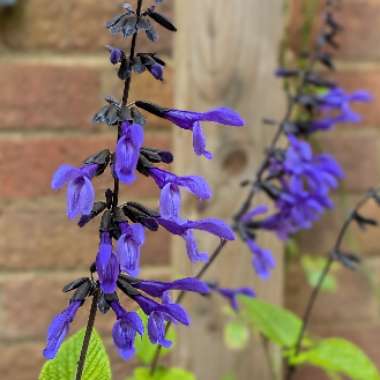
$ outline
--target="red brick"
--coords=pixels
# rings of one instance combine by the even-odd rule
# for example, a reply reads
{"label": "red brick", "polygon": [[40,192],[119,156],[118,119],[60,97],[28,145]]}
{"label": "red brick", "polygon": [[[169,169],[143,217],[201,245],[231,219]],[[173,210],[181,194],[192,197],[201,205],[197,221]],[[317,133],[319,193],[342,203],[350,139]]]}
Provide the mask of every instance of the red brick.
{"label": "red brick", "polygon": [[[7,47],[18,51],[23,50],[50,49],[56,51],[65,51],[69,50],[80,51],[104,51],[104,46],[113,41],[122,46],[127,43],[120,38],[114,38],[105,28],[105,22],[121,11],[120,6],[121,2],[110,2],[106,0],[100,0],[95,4],[93,0],[85,0],[81,1],[71,0],[63,2],[52,2],[48,0],[29,0],[19,4],[15,11],[8,12],[0,29],[4,43]],[[161,38],[158,44],[152,45],[145,36],[141,36],[139,48],[143,51],[150,50],[167,53],[171,52],[172,33],[164,30],[158,26]],[[162,10],[165,14],[172,15],[172,3],[162,6]]]}
{"label": "red brick", "polygon": [[306,366],[301,366],[297,371],[295,376],[294,377],[295,380],[329,380],[329,377],[320,369],[314,367]]}
{"label": "red brick", "polygon": [[[92,222],[85,228],[81,229],[74,223],[67,220],[64,211],[64,205],[57,202],[36,201],[32,202],[21,203],[11,207],[3,207],[0,216],[0,226],[2,233],[0,237],[0,250],[7,253],[0,256],[0,270],[22,270],[43,269],[58,270],[87,269],[94,260],[97,250],[99,220]],[[145,243],[142,249],[142,264],[152,266],[169,264],[170,240],[170,234],[163,230],[156,232],[147,232]]]}
{"label": "red brick", "polygon": [[[378,41],[380,37],[380,31],[373,27],[377,22],[380,16],[380,3],[376,0],[346,0],[336,13],[336,17],[340,23],[344,26],[345,30],[339,35],[338,39],[340,46],[339,51],[335,53],[339,59],[359,61],[369,61],[378,60],[380,56],[378,45]],[[300,51],[303,41],[302,35],[303,31],[302,28],[305,18],[304,7],[307,3],[303,0],[292,0],[292,10],[289,25],[290,39],[291,47],[296,51]],[[314,39],[320,31],[321,22],[322,20],[321,13],[314,14],[314,22],[312,30],[312,39]],[[320,1],[321,6],[325,1]],[[321,10],[322,6],[318,8]]]}
{"label": "red brick", "polygon": [[326,135],[321,135],[317,138],[324,152],[332,153],[345,170],[346,176],[344,182],[344,188],[353,191],[365,191],[374,186],[380,174],[379,159],[379,135],[376,130],[368,129],[359,129],[360,127],[350,129],[349,127],[341,126],[337,130]]}
{"label": "red brick", "polygon": [[[326,213],[324,217],[318,222],[314,226],[311,230],[302,232],[298,237],[299,246],[301,251],[319,255],[324,255],[334,246],[337,235],[344,221],[347,217],[362,195],[338,195],[334,197],[335,209]],[[355,252],[365,258],[375,257],[379,255],[378,228],[373,227],[369,227],[364,230],[358,227],[356,223],[353,223],[342,245],[344,250],[351,252]],[[374,219],[380,221],[380,208],[374,201],[370,201],[361,209],[361,213],[366,216]]]}
{"label": "red brick", "polygon": [[376,60],[380,58],[380,53],[378,47],[378,43],[380,36],[380,32],[379,28],[374,27],[378,22],[380,15],[380,3],[376,0],[349,0],[342,3],[342,11],[339,17],[346,30],[342,33],[341,40],[342,50],[340,54],[340,58],[345,59],[369,61],[370,60]]}
{"label": "red brick", "polygon": [[[37,137],[17,139],[18,138],[0,139],[0,180],[1,184],[0,197],[10,199],[31,198],[53,194],[50,188],[51,176],[60,164],[66,162],[77,166],[89,155],[101,149],[107,148],[114,149],[114,137],[109,134],[94,134],[89,136],[84,135],[79,137]],[[150,179],[140,176],[135,185],[128,192],[133,191],[134,196],[145,197],[156,196],[158,192]],[[157,134],[146,135],[146,145],[164,148],[170,148],[170,135],[163,133]],[[111,175],[107,172],[101,179],[95,179],[94,184],[99,190],[98,194],[102,194],[112,183]]]}
{"label": "red brick", "polygon": [[[39,273],[26,275],[9,275],[0,277],[1,308],[2,312],[1,316],[1,320],[3,328],[0,332],[0,340],[25,340],[30,339],[41,340],[45,339],[47,329],[53,317],[67,306],[70,295],[62,293],[62,287],[74,279],[87,274],[89,272],[74,272],[68,273],[55,272],[48,274]],[[112,326],[115,320],[112,312],[105,315],[99,314],[96,323],[96,328],[101,332],[104,337],[111,337]],[[85,304],[78,312],[72,327],[71,331],[76,331],[85,326],[89,315],[90,302],[86,302]],[[142,271],[141,278],[145,277],[154,280],[160,280],[165,279],[167,275],[163,271],[155,272],[150,269],[149,273]],[[126,297],[120,294],[120,299],[123,305],[129,310],[136,308],[136,304]]]}
{"label": "red brick", "polygon": [[0,86],[2,90],[0,94],[0,112],[2,116],[0,124],[0,129],[9,129],[20,128],[24,129],[41,128],[91,128],[90,122],[93,115],[100,107],[100,74],[98,69],[84,67],[51,65],[44,63],[18,63],[0,63],[1,74],[0,79]]}
{"label": "red brick", "polygon": [[[378,316],[378,307],[376,297],[371,290],[373,290],[369,279],[365,273],[357,272],[353,272],[336,264],[336,269],[334,269],[334,274],[337,280],[337,291],[333,293],[322,292],[318,299],[312,315],[312,324],[330,323],[332,321],[339,321],[339,323],[352,323],[360,321],[367,321],[376,320]],[[311,293],[310,287],[306,282],[305,276],[302,269],[296,265],[292,265],[289,270],[286,280],[286,303],[287,307],[294,311],[299,315],[303,315],[306,305]],[[379,272],[374,270],[373,276],[377,276]]]}
{"label": "red brick", "polygon": [[0,344],[0,371],[4,379],[26,380],[37,379],[44,362],[42,354],[42,350],[45,344],[42,342],[35,342],[5,343]]}

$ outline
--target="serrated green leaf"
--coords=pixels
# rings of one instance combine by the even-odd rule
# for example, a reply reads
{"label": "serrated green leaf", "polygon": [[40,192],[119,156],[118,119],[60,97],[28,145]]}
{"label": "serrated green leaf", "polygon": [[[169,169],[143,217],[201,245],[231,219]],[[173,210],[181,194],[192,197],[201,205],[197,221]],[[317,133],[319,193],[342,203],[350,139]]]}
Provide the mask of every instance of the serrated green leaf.
{"label": "serrated green leaf", "polygon": [[300,319],[296,315],[285,309],[265,302],[258,299],[253,299],[246,297],[238,297],[242,305],[242,311],[247,319],[252,323],[254,328],[256,329],[269,340],[283,347],[288,348],[293,347],[296,343],[302,323]]}
{"label": "serrated green leaf", "polygon": [[249,341],[250,331],[246,324],[240,321],[237,320],[227,323],[224,329],[224,340],[227,347],[232,350],[240,350],[244,349],[247,345]]}
{"label": "serrated green leaf", "polygon": [[[77,366],[83,341],[85,330],[83,329],[63,343],[58,353],[57,357],[53,360],[46,362],[42,369],[39,380],[72,380],[75,378]],[[91,337],[88,353],[82,378],[82,380],[111,380],[112,377],[109,359],[101,338],[98,333],[94,330]]]}
{"label": "serrated green leaf", "polygon": [[347,376],[353,380],[380,380],[380,375],[375,365],[362,350],[351,342],[341,338],[331,338],[322,340],[313,348],[293,358],[292,362],[297,365],[302,364],[310,364],[321,368],[329,372]]}
{"label": "serrated green leaf", "polygon": [[[149,365],[153,359],[157,348],[157,345],[151,343],[148,336],[147,329],[147,325],[148,319],[146,315],[139,309],[138,313],[142,320],[144,324],[145,333],[141,339],[137,338],[135,342],[136,354],[143,364]],[[174,346],[176,335],[175,331],[172,326],[169,330],[167,338],[172,341]],[[161,351],[161,356],[167,355],[171,350],[163,348]]]}
{"label": "serrated green leaf", "polygon": [[137,368],[134,372],[133,377],[127,380],[196,380],[195,375],[185,370],[178,368],[161,368],[157,369],[157,370],[153,376],[150,375],[150,368]]}

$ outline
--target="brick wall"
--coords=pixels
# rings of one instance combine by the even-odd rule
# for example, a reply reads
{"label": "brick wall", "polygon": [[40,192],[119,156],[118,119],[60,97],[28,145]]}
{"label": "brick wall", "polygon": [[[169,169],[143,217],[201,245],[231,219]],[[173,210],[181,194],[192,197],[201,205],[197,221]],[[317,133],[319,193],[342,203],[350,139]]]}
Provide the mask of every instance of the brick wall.
{"label": "brick wall", "polygon": [[[97,252],[97,227],[95,222],[81,231],[65,218],[65,192],[53,193],[50,189],[51,174],[63,162],[78,164],[87,156],[103,148],[114,146],[115,135],[104,126],[95,126],[90,123],[91,117],[101,106],[106,95],[120,96],[123,87],[110,66],[104,45],[112,41],[110,34],[102,27],[111,16],[117,13],[122,2],[105,0],[69,0],[61,1],[39,0],[18,0],[16,8],[0,9],[0,249],[0,372],[4,379],[35,380],[43,361],[41,350],[44,344],[46,328],[53,315],[64,307],[68,298],[59,291],[66,282],[86,272]],[[166,276],[169,271],[169,236],[162,232],[148,235],[143,255],[144,270],[154,277]],[[172,71],[169,65],[165,86],[157,83],[144,74],[133,86],[134,97],[169,105],[172,103]],[[171,145],[170,130],[152,118],[148,126],[147,135],[148,145],[167,147]],[[143,200],[149,204],[158,194],[151,189],[150,181],[142,179],[133,187],[123,191],[123,198]],[[111,342],[107,341],[112,358],[115,380],[124,380],[127,374],[126,364],[118,359]],[[160,42],[154,49],[170,60],[172,51],[170,34],[162,31]],[[111,337],[112,317],[99,318],[98,327],[105,337]],[[99,198],[111,181],[109,177],[95,180]],[[83,309],[72,330],[83,326],[86,313]],[[150,51],[151,46],[143,36],[140,49]],[[166,12],[170,13],[172,2],[168,1]]]}
{"label": "brick wall", "polygon": [[[97,127],[90,124],[91,115],[101,106],[104,95],[120,95],[121,85],[108,62],[104,45],[111,42],[109,34],[101,27],[118,9],[118,1],[100,0],[71,0],[61,1],[39,0],[19,0],[16,9],[0,10],[0,302],[0,372],[4,379],[34,380],[43,361],[41,354],[47,325],[54,314],[64,306],[66,298],[60,291],[61,285],[84,272],[96,253],[96,225],[92,225],[80,232],[76,226],[65,219],[64,192],[53,194],[49,186],[51,175],[58,165],[64,161],[75,164],[98,149],[113,146],[115,136],[103,126]],[[365,257],[364,269],[356,274],[337,268],[338,294],[322,295],[313,320],[313,330],[322,336],[346,336],[362,346],[380,365],[377,340],[380,332],[379,302],[376,296],[380,266],[377,230],[361,234],[355,231],[349,236],[348,248],[358,251]],[[324,254],[331,246],[340,221],[361,193],[380,179],[379,139],[380,113],[375,105],[361,107],[366,119],[362,126],[344,126],[322,142],[335,153],[347,171],[343,194],[336,196],[337,209],[319,223],[316,230],[301,237],[300,246],[304,253]],[[345,0],[341,16],[348,32],[341,41],[343,48],[339,56],[339,78],[347,88],[368,88],[380,99],[380,52],[378,45],[380,31],[377,27],[380,5],[379,0]],[[145,271],[155,277],[168,275],[168,234],[158,233],[148,236],[144,254]],[[173,75],[169,65],[166,87],[143,75],[134,85],[135,98],[148,98],[163,104],[171,104],[173,96],[171,83]],[[291,264],[286,285],[287,305],[297,312],[302,311],[310,291],[300,267]],[[171,146],[169,130],[152,118],[146,138],[163,147]],[[122,195],[151,202],[156,195],[148,186],[149,182],[142,180]],[[126,365],[115,356],[113,346],[107,341],[112,358],[115,380],[123,380],[127,372]],[[300,23],[300,7],[305,0],[294,0],[291,24],[294,46]],[[169,33],[162,32],[157,51],[170,59],[172,51]],[[111,317],[99,318],[99,330],[110,338]],[[306,371],[299,374],[301,379],[316,380],[325,378],[317,373]],[[105,190],[109,178],[97,180],[98,195]],[[85,310],[72,329],[84,323]],[[380,217],[374,205],[369,205],[369,212]],[[150,45],[142,37],[141,43],[147,50]]]}
{"label": "brick wall", "polygon": [[[345,125],[319,140],[326,150],[333,152],[342,164],[347,174],[341,193],[336,195],[336,209],[328,214],[316,227],[312,232],[304,233],[300,239],[300,247],[302,252],[310,254],[321,255],[326,254],[333,245],[340,224],[362,192],[366,191],[369,187],[378,185],[380,181],[380,159],[379,154],[380,132],[380,113],[378,105],[380,98],[380,52],[378,44],[380,37],[378,22],[380,14],[380,0],[344,0],[342,4],[342,9],[338,17],[344,25],[346,32],[341,39],[342,48],[339,54],[337,79],[347,90],[368,89],[376,96],[375,104],[358,106],[357,110],[363,114],[364,122],[359,126]],[[380,334],[380,308],[379,291],[380,258],[379,229],[374,229],[363,233],[354,228],[348,237],[346,248],[362,255],[364,261],[362,269],[356,273],[337,267],[335,273],[338,280],[338,288],[336,294],[324,294],[318,302],[312,322],[311,328],[317,336],[343,336],[359,344],[380,367],[380,352],[378,348],[378,338]],[[299,313],[303,312],[310,291],[301,268],[294,263],[289,266],[286,287],[287,306]],[[296,42],[302,16],[302,8],[306,0],[293,0],[291,24],[292,41],[293,47],[298,47]],[[317,380],[328,379],[320,371],[305,369],[299,373],[299,379]],[[380,219],[380,213],[376,204],[368,204],[368,214]]]}

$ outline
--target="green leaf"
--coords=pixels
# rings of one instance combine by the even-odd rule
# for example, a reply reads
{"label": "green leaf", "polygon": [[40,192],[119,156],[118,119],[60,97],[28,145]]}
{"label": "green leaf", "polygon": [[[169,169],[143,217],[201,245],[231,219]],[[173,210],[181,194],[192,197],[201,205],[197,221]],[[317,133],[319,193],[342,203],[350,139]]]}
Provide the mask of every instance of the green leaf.
{"label": "green leaf", "polygon": [[[148,336],[147,329],[147,325],[148,317],[139,309],[138,313],[142,320],[144,324],[145,333],[142,338],[137,338],[135,342],[136,354],[143,364],[149,365],[153,359],[157,348],[157,345],[151,343]],[[169,330],[167,338],[174,343],[176,338],[176,334],[174,329],[172,326]],[[170,351],[170,349],[165,349],[163,348],[161,352],[161,356],[167,355]]]}
{"label": "green leaf", "polygon": [[[305,272],[306,276],[308,282],[311,287],[315,287],[319,281],[320,275],[326,263],[326,259],[322,257],[313,257],[309,255],[304,255],[301,260],[302,266]],[[324,283],[323,281],[322,290],[330,292],[335,292],[337,287],[336,279],[331,273],[326,276]]]}
{"label": "green leaf", "polygon": [[291,361],[295,364],[310,364],[321,368],[328,372],[345,375],[349,377],[353,380],[380,380],[380,375],[376,367],[373,363],[361,349],[345,339],[337,338],[331,338],[320,341],[316,346],[309,350],[300,354]]}
{"label": "green leaf", "polygon": [[[56,359],[46,362],[42,369],[39,380],[72,380],[75,378],[77,366],[83,341],[85,330],[82,329],[62,344]],[[101,338],[98,333],[94,330],[91,337],[88,354],[82,378],[82,380],[111,380],[111,371],[109,359]]]}
{"label": "green leaf", "polygon": [[150,368],[137,368],[134,372],[133,377],[126,380],[196,380],[194,374],[179,368],[159,368],[153,376],[150,375]]}
{"label": "green leaf", "polygon": [[294,314],[289,311],[278,306],[266,303],[262,300],[247,298],[249,297],[239,297],[242,305],[242,311],[247,319],[252,323],[254,328],[258,330],[262,334],[269,340],[283,347],[289,348],[295,346],[302,323],[300,319]]}
{"label": "green leaf", "polygon": [[236,380],[236,377],[232,374],[227,374],[229,375],[224,376],[222,380]]}
{"label": "green leaf", "polygon": [[249,329],[243,322],[236,320],[230,322],[226,324],[224,331],[224,340],[227,347],[232,350],[241,350],[245,348],[249,342],[249,338],[250,334]]}

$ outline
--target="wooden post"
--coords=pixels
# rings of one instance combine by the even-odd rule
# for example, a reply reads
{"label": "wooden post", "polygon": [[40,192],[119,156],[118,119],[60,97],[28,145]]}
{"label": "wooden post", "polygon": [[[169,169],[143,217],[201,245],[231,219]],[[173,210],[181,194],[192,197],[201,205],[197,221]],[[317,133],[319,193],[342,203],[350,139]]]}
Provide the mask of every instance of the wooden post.
{"label": "wooden post", "polygon": [[[262,117],[280,117],[284,111],[284,102],[280,81],[276,80],[273,74],[277,64],[284,19],[284,3],[280,0],[176,0],[176,17],[179,28],[176,43],[176,104],[178,108],[202,111],[215,106],[226,105],[238,110],[247,122],[247,126],[242,129],[211,125],[205,127],[208,140],[208,147],[216,156],[211,162],[193,155],[191,136],[187,131],[175,131],[176,174],[200,174],[206,177],[215,192],[211,202],[199,205],[190,196],[185,199],[184,214],[193,218],[214,216],[229,220],[240,204],[247,190],[241,189],[240,182],[252,177],[263,155],[266,144],[274,132],[274,127],[261,125]],[[251,340],[249,349],[243,352],[232,352],[227,350],[223,342],[223,328],[226,318],[223,312],[223,303],[214,296],[211,300],[189,295],[185,306],[191,310],[193,322],[191,329],[179,329],[179,340],[174,360],[177,365],[182,365],[194,371],[198,380],[221,380],[227,373],[234,373],[237,380],[271,380],[261,341],[256,337]],[[273,237],[260,243],[274,249],[277,255],[277,269],[271,279],[265,283],[258,280],[251,266],[251,254],[244,245],[238,242],[230,243],[211,271],[206,276],[208,280],[217,281],[227,287],[253,286],[261,297],[276,303],[282,303],[282,256],[280,247]],[[173,265],[176,274],[187,275],[195,272],[196,268],[190,266],[185,256],[183,242],[176,239],[173,243]],[[217,244],[217,240],[201,234],[199,241],[202,249],[211,252]]]}

